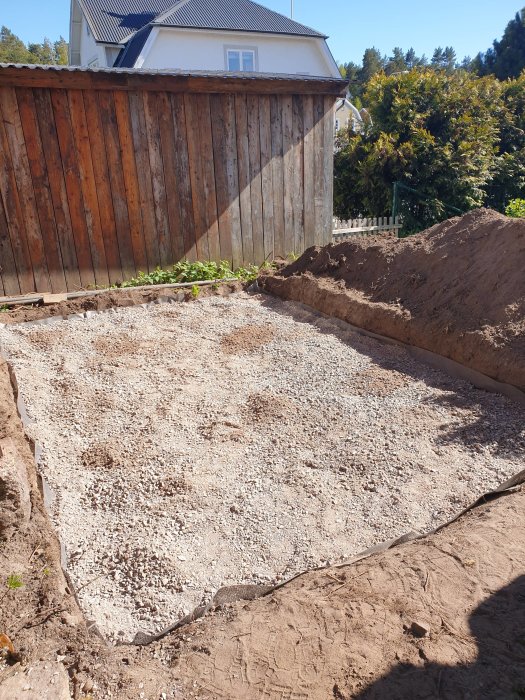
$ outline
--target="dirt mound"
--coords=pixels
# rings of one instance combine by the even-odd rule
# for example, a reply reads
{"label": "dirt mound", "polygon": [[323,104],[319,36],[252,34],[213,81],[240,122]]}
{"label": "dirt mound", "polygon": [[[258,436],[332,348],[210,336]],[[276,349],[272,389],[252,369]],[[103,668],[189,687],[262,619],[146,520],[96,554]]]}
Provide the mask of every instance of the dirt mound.
{"label": "dirt mound", "polygon": [[358,239],[320,248],[310,248],[296,261],[273,275],[263,277],[260,282],[265,289],[284,298],[299,301],[365,329],[441,354],[498,380],[525,390],[525,220],[508,218],[489,210],[479,209],[435,226],[427,231],[405,239]]}
{"label": "dirt mound", "polygon": [[239,328],[229,333],[222,339],[221,344],[223,351],[227,354],[235,354],[251,352],[270,342],[274,338],[275,332],[271,325],[264,325],[250,324]]}

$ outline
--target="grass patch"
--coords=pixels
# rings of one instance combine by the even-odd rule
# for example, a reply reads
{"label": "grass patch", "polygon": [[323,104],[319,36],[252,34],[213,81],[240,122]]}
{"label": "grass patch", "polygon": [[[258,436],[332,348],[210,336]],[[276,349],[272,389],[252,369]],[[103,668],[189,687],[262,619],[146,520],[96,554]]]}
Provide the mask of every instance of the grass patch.
{"label": "grass patch", "polygon": [[256,279],[261,268],[257,266],[241,267],[232,270],[228,262],[224,261],[218,262],[194,262],[182,261],[166,269],[156,268],[153,272],[147,273],[140,272],[136,277],[124,282],[119,286],[123,288],[164,284],[187,283],[202,281],[217,280],[227,278],[235,278],[245,282],[250,282]]}

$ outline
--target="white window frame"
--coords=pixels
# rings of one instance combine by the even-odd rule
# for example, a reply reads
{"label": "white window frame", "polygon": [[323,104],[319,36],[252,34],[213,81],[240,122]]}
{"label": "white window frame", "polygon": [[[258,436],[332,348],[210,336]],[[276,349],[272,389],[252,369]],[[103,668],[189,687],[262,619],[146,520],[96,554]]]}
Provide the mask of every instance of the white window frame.
{"label": "white window frame", "polygon": [[229,64],[229,55],[231,51],[239,54],[240,72],[246,72],[243,67],[242,62],[242,52],[250,52],[253,56],[254,73],[259,71],[258,50],[256,46],[224,45],[225,68],[227,72],[237,72],[235,71],[230,71]]}

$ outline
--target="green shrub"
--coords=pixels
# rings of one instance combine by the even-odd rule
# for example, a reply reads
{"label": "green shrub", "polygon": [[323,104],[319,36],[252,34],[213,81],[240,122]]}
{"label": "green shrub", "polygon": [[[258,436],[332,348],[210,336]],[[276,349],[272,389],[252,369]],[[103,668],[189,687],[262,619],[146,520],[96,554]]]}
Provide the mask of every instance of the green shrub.
{"label": "green shrub", "polygon": [[519,218],[525,218],[525,199],[514,199],[509,202],[506,208],[505,213],[508,217]]}
{"label": "green shrub", "polygon": [[247,282],[255,280],[259,272],[259,268],[253,265],[246,268],[242,267],[232,270],[228,262],[224,261],[218,262],[196,262],[182,261],[167,269],[156,268],[152,273],[139,272],[138,276],[124,282],[119,286],[127,288],[139,286],[182,283],[191,283],[199,281],[216,280],[228,278],[235,278]]}

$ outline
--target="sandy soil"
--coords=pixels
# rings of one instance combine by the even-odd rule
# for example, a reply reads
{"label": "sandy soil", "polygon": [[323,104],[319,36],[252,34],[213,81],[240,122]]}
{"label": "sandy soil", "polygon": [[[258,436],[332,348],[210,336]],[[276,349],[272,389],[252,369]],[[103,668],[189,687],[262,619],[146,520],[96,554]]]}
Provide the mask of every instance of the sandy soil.
{"label": "sandy soil", "polygon": [[524,455],[524,411],[499,396],[486,394],[414,361],[401,348],[386,346],[348,331],[341,323],[313,314],[301,306],[243,294],[225,299],[211,297],[192,304],[118,310],[84,320],[59,321],[49,326],[17,326],[0,330],[0,341],[12,360],[31,419],[30,435],[42,446],[41,469],[54,490],[53,518],[65,544],[69,571],[77,587],[96,579],[79,594],[85,611],[111,639],[130,639],[136,630],[164,627],[227,583],[270,583],[307,568],[348,557],[376,543],[409,531],[431,529],[482,493],[518,471]]}
{"label": "sandy soil", "polygon": [[298,260],[272,276],[267,276],[260,282],[265,289],[283,298],[298,301],[360,327],[442,355],[503,382],[525,389],[525,219],[508,219],[493,211],[480,209],[438,225],[427,231],[405,239],[360,239],[308,250]]}

